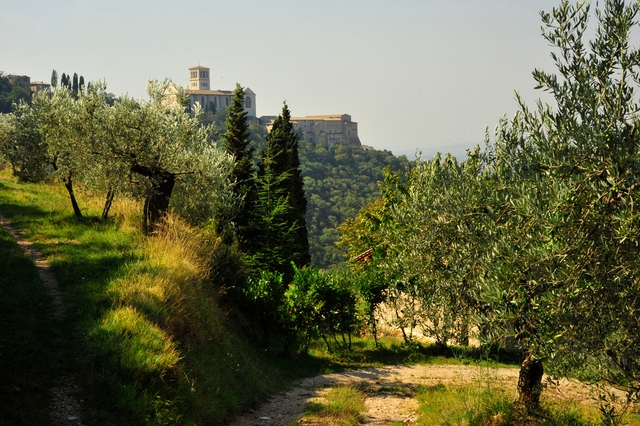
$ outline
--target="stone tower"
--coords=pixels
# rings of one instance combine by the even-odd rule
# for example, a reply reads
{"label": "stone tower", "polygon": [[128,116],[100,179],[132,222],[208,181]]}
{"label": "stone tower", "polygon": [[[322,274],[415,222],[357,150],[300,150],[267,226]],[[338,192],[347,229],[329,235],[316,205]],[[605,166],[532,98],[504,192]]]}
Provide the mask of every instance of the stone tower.
{"label": "stone tower", "polygon": [[197,66],[189,69],[190,73],[189,83],[189,90],[211,90],[210,83],[210,76],[209,74],[210,68],[205,67],[201,66]]}

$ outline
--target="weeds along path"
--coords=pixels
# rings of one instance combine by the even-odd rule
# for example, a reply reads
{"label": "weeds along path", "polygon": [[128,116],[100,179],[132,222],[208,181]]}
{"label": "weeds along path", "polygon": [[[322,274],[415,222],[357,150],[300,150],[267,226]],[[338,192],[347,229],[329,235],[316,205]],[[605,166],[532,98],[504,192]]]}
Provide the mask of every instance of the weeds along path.
{"label": "weeds along path", "polygon": [[[300,421],[307,402],[323,402],[323,396],[331,386],[342,385],[353,385],[365,390],[367,411],[363,416],[363,424],[376,425],[387,425],[395,422],[412,423],[417,420],[418,403],[413,397],[418,386],[451,385],[505,388],[513,391],[514,399],[519,368],[494,368],[459,365],[418,365],[414,366],[392,366],[364,369],[309,378],[296,382],[290,390],[281,394],[274,396],[267,402],[253,411],[238,417],[229,424],[233,426],[275,426]],[[592,402],[593,398],[588,387],[577,382],[562,379],[557,385],[547,385],[545,393],[554,400],[574,401],[586,403]]]}
{"label": "weeds along path", "polygon": [[[11,226],[9,220],[0,214],[0,225],[12,235],[16,242],[35,263],[39,276],[51,301],[52,311],[52,320],[59,321],[64,317],[66,312],[64,302],[56,278],[52,272],[49,263],[40,251],[31,243],[21,236],[17,230]],[[80,416],[81,408],[78,397],[81,391],[71,377],[60,377],[54,387],[50,391],[51,395],[50,414],[51,420],[54,425],[73,425],[78,426],[83,424]],[[63,341],[62,336],[60,336],[57,342],[61,348]]]}

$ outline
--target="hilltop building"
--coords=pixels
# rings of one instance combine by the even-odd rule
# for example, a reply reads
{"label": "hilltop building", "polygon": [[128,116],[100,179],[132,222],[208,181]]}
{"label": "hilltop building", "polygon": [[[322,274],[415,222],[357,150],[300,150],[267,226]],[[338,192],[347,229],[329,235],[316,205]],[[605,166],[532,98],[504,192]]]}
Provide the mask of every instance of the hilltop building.
{"label": "hilltop building", "polygon": [[27,92],[36,93],[42,90],[48,89],[50,86],[50,84],[41,81],[31,82],[30,77],[25,75],[8,75],[6,76],[12,85],[21,88]]}
{"label": "hilltop building", "polygon": [[34,94],[43,90],[46,90],[50,88],[50,84],[45,82],[40,81],[30,82],[30,89],[33,94],[34,92]]}
{"label": "hilltop building", "polygon": [[[189,68],[189,85],[185,92],[189,97],[191,106],[199,103],[201,107],[213,111],[218,111],[229,106],[233,97],[233,90],[212,90],[210,83],[210,68],[199,66]],[[245,111],[247,111],[249,117],[256,117],[256,95],[248,86],[245,90]]]}
{"label": "hilltop building", "polygon": [[6,76],[10,82],[12,86],[21,88],[29,93],[30,89],[30,77],[25,75],[8,75]]}
{"label": "hilltop building", "polygon": [[[352,121],[350,115],[346,114],[333,114],[329,115],[320,115],[301,117],[291,117],[291,122],[295,131],[299,133],[301,137],[310,142],[330,144],[345,143],[358,146],[361,145],[358,135],[357,123]],[[259,121],[266,125],[268,131],[270,131],[275,117],[269,116],[262,116]]]}

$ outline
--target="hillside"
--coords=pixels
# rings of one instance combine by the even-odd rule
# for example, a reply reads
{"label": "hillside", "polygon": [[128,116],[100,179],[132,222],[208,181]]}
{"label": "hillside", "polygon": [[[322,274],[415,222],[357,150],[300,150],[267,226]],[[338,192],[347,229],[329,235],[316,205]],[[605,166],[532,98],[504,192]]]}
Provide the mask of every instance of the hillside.
{"label": "hillside", "polygon": [[365,146],[355,146],[338,144],[330,145],[317,144],[305,141],[300,141],[300,157],[304,179],[304,187],[308,203],[306,216],[312,263],[323,268],[338,264],[346,260],[344,250],[335,244],[339,235],[338,227],[346,218],[355,216],[361,207],[379,196],[378,183],[382,178],[382,170],[388,166],[393,170],[405,170],[410,163],[405,156],[395,157],[392,152],[385,150],[381,151]]}
{"label": "hillside", "polygon": [[[301,139],[299,143],[299,154],[304,183],[305,194],[308,202],[306,216],[312,264],[324,269],[346,261],[345,251],[336,245],[339,235],[337,228],[345,219],[356,216],[361,207],[379,197],[378,182],[382,180],[382,170],[388,166],[394,171],[405,171],[411,163],[405,155],[396,156],[389,150],[377,150],[366,145],[358,146],[343,144],[330,144],[314,143]],[[252,145],[254,149],[254,161],[259,162],[266,143],[267,132],[262,126],[252,125],[250,129]],[[226,114],[220,113],[215,116],[208,114],[209,119],[223,129]]]}

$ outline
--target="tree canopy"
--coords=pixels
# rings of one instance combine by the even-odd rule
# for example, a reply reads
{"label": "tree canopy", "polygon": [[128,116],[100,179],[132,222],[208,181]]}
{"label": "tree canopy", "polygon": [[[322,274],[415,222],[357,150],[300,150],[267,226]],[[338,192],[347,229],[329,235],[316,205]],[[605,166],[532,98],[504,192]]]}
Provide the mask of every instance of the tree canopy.
{"label": "tree canopy", "polygon": [[76,216],[82,216],[73,192],[73,181],[80,182],[86,187],[107,193],[107,204],[118,191],[144,198],[144,226],[150,233],[171,205],[189,219],[200,222],[216,218],[233,203],[227,178],[232,166],[232,159],[221,151],[211,139],[209,127],[200,125],[197,111],[193,114],[187,113],[182,105],[170,106],[165,95],[168,82],[150,81],[148,85],[149,101],[140,101],[125,97],[111,104],[104,84],[96,81],[87,92],[79,91],[77,97],[67,85],[62,85],[51,93],[43,92],[36,96],[32,106],[22,103],[18,110],[5,126],[9,142],[3,146],[3,153],[10,161],[17,175],[23,177],[32,176],[31,169],[57,175],[68,189]]}
{"label": "tree canopy", "polygon": [[631,30],[636,26],[640,4],[609,0],[594,12],[598,24],[592,40],[586,37],[591,5],[564,1],[556,9],[542,13],[545,40],[552,45],[557,74],[536,70],[532,73],[538,87],[553,96],[554,105],[539,101],[533,111],[517,96],[519,110],[512,120],[502,119],[483,151],[476,149],[462,164],[448,156],[417,162],[415,168],[403,174],[387,173],[380,200],[361,211],[357,218],[344,224],[342,238],[351,255],[372,248],[372,263],[353,267],[383,278],[384,301],[395,308],[397,325],[403,328],[426,325],[426,333],[446,344],[449,338],[462,342],[470,321],[476,324],[481,338],[487,342],[514,335],[524,352],[519,381],[520,402],[531,408],[539,403],[543,367],[558,375],[581,374],[627,391],[630,400],[636,399],[640,390],[640,331],[636,317],[640,307],[640,271],[639,267],[640,217],[636,211],[640,184],[638,74],[640,67],[640,51],[630,46]]}

